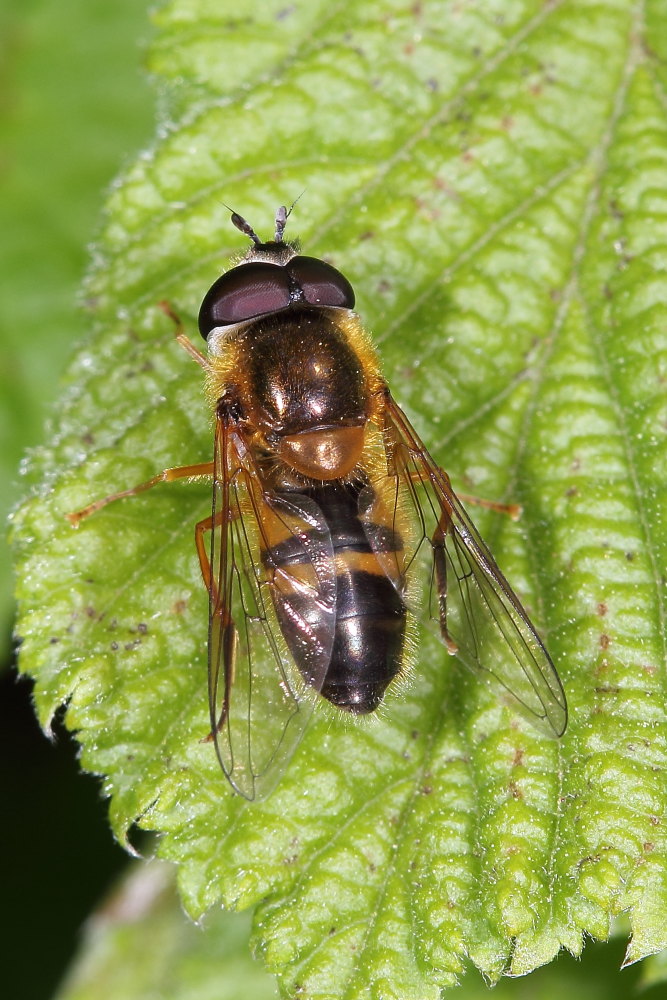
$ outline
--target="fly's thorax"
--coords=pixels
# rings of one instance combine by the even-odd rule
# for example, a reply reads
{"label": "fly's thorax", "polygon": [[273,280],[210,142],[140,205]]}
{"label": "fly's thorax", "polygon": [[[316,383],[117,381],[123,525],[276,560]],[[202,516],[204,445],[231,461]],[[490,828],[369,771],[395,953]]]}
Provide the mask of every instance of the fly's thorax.
{"label": "fly's thorax", "polygon": [[362,335],[354,337],[359,325],[356,315],[349,310],[333,308],[303,308],[260,318],[250,322],[226,328],[219,338],[214,330],[208,339],[215,370],[210,393],[218,399],[233,385],[244,420],[282,463],[302,475],[319,481],[346,478],[359,465],[366,445],[366,427],[374,407],[374,390],[379,376],[373,352]]}

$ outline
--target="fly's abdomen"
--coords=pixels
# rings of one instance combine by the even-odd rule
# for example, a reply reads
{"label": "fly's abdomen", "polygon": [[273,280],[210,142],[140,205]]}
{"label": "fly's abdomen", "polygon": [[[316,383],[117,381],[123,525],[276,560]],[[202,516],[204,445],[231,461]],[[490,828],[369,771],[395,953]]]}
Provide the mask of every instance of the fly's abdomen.
{"label": "fly's abdomen", "polygon": [[[375,710],[380,703],[389,684],[401,670],[404,656],[407,608],[399,593],[385,573],[369,542],[359,515],[359,494],[366,484],[358,481],[353,483],[331,482],[302,492],[315,502],[327,524],[332,540],[336,580],[335,633],[330,661],[320,691],[332,704],[356,714],[366,714]],[[291,653],[306,681],[312,683],[307,648],[302,629],[297,629],[277,608],[282,631]],[[294,572],[295,556],[294,546],[277,544],[266,554],[274,566],[291,566]],[[381,537],[384,550],[389,553],[402,551],[402,541],[396,532],[376,526],[374,537]],[[308,609],[303,607],[300,614],[305,621]]]}
{"label": "fly's abdomen", "polygon": [[344,547],[339,549],[335,558],[337,591],[335,639],[330,664],[321,693],[335,705],[356,714],[370,713],[378,707],[389,684],[401,670],[405,640],[406,608],[397,591],[383,572],[366,542],[367,552]]}

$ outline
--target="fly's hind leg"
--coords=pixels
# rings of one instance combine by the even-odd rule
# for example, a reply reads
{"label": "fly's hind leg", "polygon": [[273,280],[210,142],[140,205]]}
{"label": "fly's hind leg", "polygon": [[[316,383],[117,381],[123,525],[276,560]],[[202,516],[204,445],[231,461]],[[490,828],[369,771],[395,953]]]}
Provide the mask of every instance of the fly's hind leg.
{"label": "fly's hind leg", "polygon": [[458,651],[458,646],[449,633],[447,623],[447,591],[448,583],[445,541],[450,522],[447,514],[443,511],[430,541],[433,552],[435,579],[437,588],[439,621],[440,629],[443,641],[449,654],[454,656]]}
{"label": "fly's hind leg", "polygon": [[[198,522],[195,526],[195,541],[204,583],[209,593],[212,619],[211,624],[211,643],[220,643],[222,647],[220,658],[214,649],[209,649],[209,656],[212,662],[222,661],[225,666],[223,703],[217,719],[211,713],[211,731],[199,742],[211,742],[225,724],[229,710],[229,693],[233,683],[238,641],[238,632],[227,608],[220,604],[218,588],[213,576],[210,561],[204,540],[204,534],[222,525],[225,518],[221,511]],[[209,684],[215,684],[216,690],[209,690],[210,705],[217,704],[217,676],[209,673]]]}
{"label": "fly's hind leg", "polygon": [[114,501],[136,495],[164,482],[169,482],[184,478],[212,477],[214,468],[212,462],[184,466],[166,469],[144,482],[132,488],[109,495],[91,503],[82,509],[65,515],[72,525],[76,527],[83,520]]}

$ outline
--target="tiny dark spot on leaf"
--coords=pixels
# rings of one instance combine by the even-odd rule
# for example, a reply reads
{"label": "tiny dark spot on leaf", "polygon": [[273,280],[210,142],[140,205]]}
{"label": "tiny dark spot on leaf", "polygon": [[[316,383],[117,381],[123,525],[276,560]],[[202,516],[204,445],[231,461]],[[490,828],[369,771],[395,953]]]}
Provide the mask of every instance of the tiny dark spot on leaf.
{"label": "tiny dark spot on leaf", "polygon": [[414,729],[411,732],[410,736],[413,741],[418,739],[420,734],[418,730]]}
{"label": "tiny dark spot on leaf", "polygon": [[433,92],[439,92],[439,84],[437,80],[433,77],[429,77],[426,81],[426,85],[429,90]]}
{"label": "tiny dark spot on leaf", "polygon": [[524,755],[524,751],[520,748],[516,748],[513,759],[512,766],[517,767],[523,765]]}
{"label": "tiny dark spot on leaf", "polygon": [[625,557],[627,561],[631,562],[633,561],[635,557],[635,553],[633,552],[625,552]]}
{"label": "tiny dark spot on leaf", "polygon": [[650,842],[644,842],[643,847],[644,852],[646,853],[650,853],[654,850],[655,846],[654,843]]}
{"label": "tiny dark spot on leaf", "polygon": [[521,790],[517,784],[511,778],[508,784],[508,790],[514,799],[518,800],[523,798],[523,794]]}
{"label": "tiny dark spot on leaf", "polygon": [[56,636],[52,636],[49,640],[50,644],[57,644],[60,640],[60,638]]}
{"label": "tiny dark spot on leaf", "polygon": [[367,230],[359,235],[359,240],[364,241],[369,240],[375,238],[375,230]]}
{"label": "tiny dark spot on leaf", "polygon": [[182,614],[186,610],[187,606],[187,601],[182,599],[178,599],[172,606],[170,611],[174,614]]}
{"label": "tiny dark spot on leaf", "polygon": [[328,932],[329,936],[331,936],[335,934],[337,929],[336,926],[331,926]]}
{"label": "tiny dark spot on leaf", "polygon": [[282,8],[277,12],[275,16],[277,21],[281,21],[286,19],[291,16],[294,12],[295,8],[295,3],[288,6],[283,8]]}
{"label": "tiny dark spot on leaf", "polygon": [[110,642],[110,647],[112,651],[116,651],[119,647],[119,643],[115,641]]}
{"label": "tiny dark spot on leaf", "polygon": [[440,210],[434,207],[424,200],[418,197],[417,196],[414,200],[417,207],[418,211],[424,214],[426,218],[433,222],[437,221],[440,217],[441,213]]}
{"label": "tiny dark spot on leaf", "polygon": [[597,612],[598,616],[603,617],[607,614],[608,610],[608,605],[604,602],[599,602],[597,606]]}
{"label": "tiny dark spot on leaf", "polygon": [[661,821],[660,817],[653,815],[649,817],[649,819],[650,823],[655,826],[660,825]]}
{"label": "tiny dark spot on leaf", "polygon": [[146,623],[140,622],[137,626],[137,631],[142,634],[146,634],[148,631],[148,627]]}
{"label": "tiny dark spot on leaf", "polygon": [[128,642],[124,644],[124,648],[127,652],[137,648],[141,645],[141,639],[135,639],[135,640]]}
{"label": "tiny dark spot on leaf", "polygon": [[568,488],[565,492],[565,496],[569,497],[576,496],[578,493],[578,488],[575,486],[573,486]]}
{"label": "tiny dark spot on leaf", "polygon": [[600,635],[599,643],[602,649],[608,649],[611,641],[609,636],[604,633]]}
{"label": "tiny dark spot on leaf", "polygon": [[427,784],[422,786],[421,790],[421,794],[426,796],[432,794],[433,790],[432,786],[429,784]]}
{"label": "tiny dark spot on leaf", "polygon": [[88,431],[82,435],[81,439],[84,444],[89,445],[93,445],[95,441],[94,435],[89,431]]}

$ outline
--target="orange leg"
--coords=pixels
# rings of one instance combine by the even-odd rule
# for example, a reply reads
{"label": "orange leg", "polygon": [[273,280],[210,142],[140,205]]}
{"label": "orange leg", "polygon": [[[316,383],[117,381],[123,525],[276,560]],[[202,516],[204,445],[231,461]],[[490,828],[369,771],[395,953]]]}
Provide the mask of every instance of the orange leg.
{"label": "orange leg", "polygon": [[[464,502],[489,509],[510,516],[512,520],[518,520],[522,512],[521,506],[517,504],[506,504],[462,493],[457,492],[456,497]],[[425,475],[419,472],[410,472],[409,475],[411,482],[418,483],[427,483],[428,479]],[[449,484],[449,478],[445,472],[441,467],[439,471]]]}
{"label": "orange leg", "polygon": [[210,561],[206,547],[204,543],[204,532],[212,530],[223,523],[223,514],[219,512],[196,523],[195,528],[195,541],[204,583],[206,588],[213,596],[213,604],[217,606],[218,595],[214,584],[212,578]]}
{"label": "orange leg", "polygon": [[[228,715],[230,692],[234,677],[238,639],[237,630],[227,608],[219,606],[218,590],[212,575],[210,559],[204,542],[204,533],[222,525],[225,517],[221,511],[198,522],[195,526],[195,538],[203,579],[210,596],[211,607],[215,609],[211,625],[214,645],[220,642],[221,650],[220,658],[224,666],[224,691],[223,702],[219,716],[216,721],[215,714],[211,715],[211,732],[199,742],[211,742],[224,725]],[[215,692],[210,695],[212,703],[216,701]],[[217,687],[217,675],[214,682]],[[210,658],[214,658],[209,650]]]}
{"label": "orange leg", "polygon": [[211,365],[206,357],[189,339],[184,333],[182,320],[167,301],[163,300],[158,303],[160,309],[175,323],[176,329],[176,339],[180,345],[193,359],[193,360],[208,373],[211,369]]}
{"label": "orange leg", "polygon": [[457,493],[458,498],[464,502],[468,503],[508,515],[513,520],[518,520],[522,512],[522,507],[518,504],[505,504],[477,497],[462,493]]}
{"label": "orange leg", "polygon": [[207,462],[164,470],[145,482],[134,487],[102,498],[90,504],[81,510],[65,515],[73,526],[78,526],[79,522],[114,501],[139,494],[163,482],[169,482],[184,478],[193,478],[202,476],[211,477],[213,473],[213,462]]}
{"label": "orange leg", "polygon": [[438,603],[440,631],[448,653],[455,655],[458,651],[458,646],[449,634],[447,626],[447,569],[445,543],[446,534],[449,528],[449,517],[444,511],[439,520],[435,531],[431,539],[431,543],[433,550],[434,565],[438,595]]}

